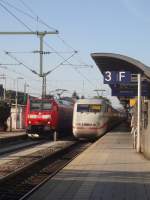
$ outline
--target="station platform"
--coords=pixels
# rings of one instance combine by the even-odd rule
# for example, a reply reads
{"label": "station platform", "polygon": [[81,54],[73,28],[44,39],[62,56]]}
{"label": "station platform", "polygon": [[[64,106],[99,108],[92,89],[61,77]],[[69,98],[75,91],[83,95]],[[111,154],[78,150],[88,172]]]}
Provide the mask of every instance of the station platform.
{"label": "station platform", "polygon": [[13,131],[9,132],[11,131],[1,132],[0,133],[0,142],[7,141],[12,141],[16,139],[22,139],[26,137],[26,133],[25,130],[20,129],[22,130]]}
{"label": "station platform", "polygon": [[94,200],[146,200],[150,199],[150,161],[144,158],[142,154],[136,153],[132,146],[132,137],[130,133],[126,128],[125,124],[122,124],[114,130],[108,133],[93,144],[93,145],[78,156],[69,164],[65,167],[50,180],[43,185],[35,192],[32,195],[29,199],[32,200],[47,200],[52,199],[57,200],[59,199],[64,200],[68,199],[79,200],[85,200],[89,199]]}

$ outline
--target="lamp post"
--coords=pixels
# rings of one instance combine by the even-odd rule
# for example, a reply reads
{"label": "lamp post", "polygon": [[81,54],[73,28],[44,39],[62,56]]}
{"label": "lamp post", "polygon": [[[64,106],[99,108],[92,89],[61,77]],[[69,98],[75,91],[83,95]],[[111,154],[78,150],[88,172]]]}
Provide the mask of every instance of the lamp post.
{"label": "lamp post", "polygon": [[5,101],[6,97],[6,75],[5,74],[1,74],[0,77],[0,79],[3,79],[4,81],[4,87],[3,98]]}
{"label": "lamp post", "polygon": [[27,96],[28,96],[27,87],[29,87],[29,83],[28,85],[26,82],[25,80],[24,87],[24,101],[23,99],[24,104],[25,104]]}
{"label": "lamp post", "polygon": [[18,107],[18,80],[21,80],[25,78],[22,77],[17,77],[16,82],[16,92],[15,105],[16,118],[15,129],[17,129],[17,121]]}
{"label": "lamp post", "polygon": [[4,84],[4,100],[6,100],[6,75],[4,78],[5,83]]}

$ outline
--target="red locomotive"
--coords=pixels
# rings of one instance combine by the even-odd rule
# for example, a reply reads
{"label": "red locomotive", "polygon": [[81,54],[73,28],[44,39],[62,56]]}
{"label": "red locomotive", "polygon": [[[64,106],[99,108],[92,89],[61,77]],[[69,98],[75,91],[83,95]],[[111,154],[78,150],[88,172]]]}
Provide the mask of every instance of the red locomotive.
{"label": "red locomotive", "polygon": [[73,104],[71,102],[63,100],[58,100],[47,98],[31,98],[27,100],[26,115],[26,131],[29,137],[40,137],[46,135],[51,135],[55,132],[62,134],[71,133],[72,127],[72,126]]}

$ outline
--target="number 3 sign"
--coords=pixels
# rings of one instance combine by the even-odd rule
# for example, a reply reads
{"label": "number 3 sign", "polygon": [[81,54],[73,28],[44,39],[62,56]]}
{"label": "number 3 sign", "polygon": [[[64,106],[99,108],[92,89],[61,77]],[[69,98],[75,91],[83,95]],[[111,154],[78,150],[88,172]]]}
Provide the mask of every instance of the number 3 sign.
{"label": "number 3 sign", "polygon": [[110,84],[123,83],[127,83],[131,81],[131,72],[127,71],[119,71],[121,72],[115,71],[106,71],[103,73],[104,77],[104,84]]}

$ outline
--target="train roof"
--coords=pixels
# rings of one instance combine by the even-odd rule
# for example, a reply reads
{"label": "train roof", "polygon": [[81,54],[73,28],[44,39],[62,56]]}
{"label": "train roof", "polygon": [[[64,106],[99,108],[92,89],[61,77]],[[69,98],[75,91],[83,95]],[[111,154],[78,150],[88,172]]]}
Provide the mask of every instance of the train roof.
{"label": "train roof", "polygon": [[107,101],[103,99],[80,99],[76,101],[76,104],[101,104]]}

